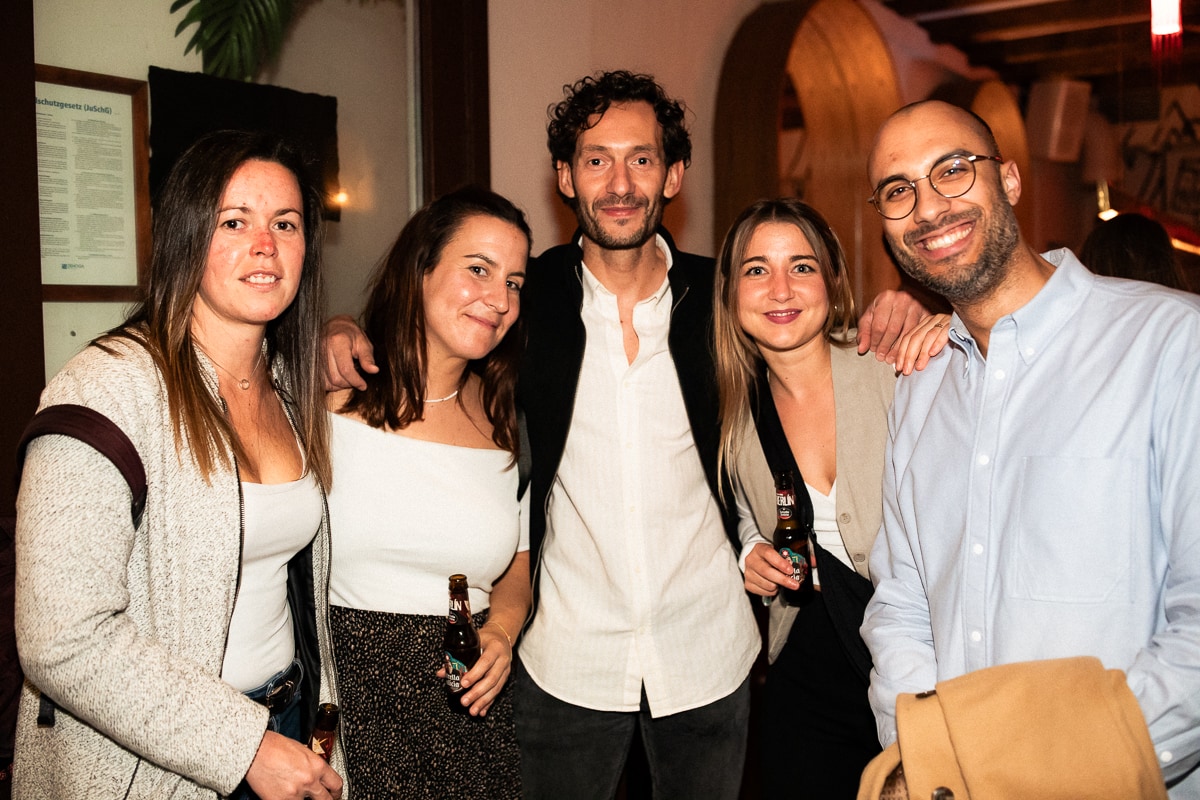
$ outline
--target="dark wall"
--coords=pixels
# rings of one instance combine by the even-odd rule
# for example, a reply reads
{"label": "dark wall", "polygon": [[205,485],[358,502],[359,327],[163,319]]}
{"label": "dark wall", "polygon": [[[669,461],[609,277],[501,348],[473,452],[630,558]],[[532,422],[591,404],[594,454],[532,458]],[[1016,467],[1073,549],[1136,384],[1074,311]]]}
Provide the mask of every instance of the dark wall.
{"label": "dark wall", "polygon": [[8,0],[0,13],[0,104],[4,121],[4,156],[0,161],[0,217],[6,221],[4,243],[4,285],[0,316],[0,374],[3,378],[0,394],[0,518],[15,514],[15,448],[20,432],[35,409],[44,381],[44,350],[42,321],[36,145],[32,0]]}

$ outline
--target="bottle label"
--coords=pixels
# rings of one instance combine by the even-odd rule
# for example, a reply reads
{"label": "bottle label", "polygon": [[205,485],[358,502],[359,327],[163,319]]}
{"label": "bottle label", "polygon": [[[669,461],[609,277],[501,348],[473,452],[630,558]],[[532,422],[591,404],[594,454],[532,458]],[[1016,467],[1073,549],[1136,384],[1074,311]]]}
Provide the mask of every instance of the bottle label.
{"label": "bottle label", "polygon": [[446,683],[448,691],[456,693],[462,690],[461,681],[462,677],[469,669],[467,665],[453,656],[450,652],[445,652],[445,661]]}
{"label": "bottle label", "polygon": [[802,554],[792,550],[790,548],[784,547],[779,550],[780,554],[791,561],[792,565],[792,578],[802,585],[808,579],[809,573],[809,565],[806,557]]}
{"label": "bottle label", "polygon": [[791,519],[794,513],[795,500],[793,494],[787,491],[777,491],[777,513],[778,519],[784,520]]}
{"label": "bottle label", "polygon": [[463,624],[467,621],[468,613],[468,603],[451,597],[449,603],[448,623],[452,625],[459,624]]}
{"label": "bottle label", "polygon": [[313,751],[327,762],[332,754],[334,735],[332,731],[314,731],[311,739],[310,746]]}

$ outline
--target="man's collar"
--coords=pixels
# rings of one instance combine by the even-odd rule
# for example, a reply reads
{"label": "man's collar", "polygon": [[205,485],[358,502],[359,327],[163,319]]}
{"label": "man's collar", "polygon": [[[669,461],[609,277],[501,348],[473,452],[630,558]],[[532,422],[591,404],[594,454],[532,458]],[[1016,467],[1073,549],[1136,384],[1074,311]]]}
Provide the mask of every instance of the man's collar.
{"label": "man's collar", "polygon": [[[592,300],[597,292],[612,294],[595,276],[583,260],[581,254],[579,275],[584,293],[584,302],[588,303]],[[656,235],[656,243],[666,262],[668,277],[674,261],[671,244],[661,227]],[[656,302],[664,296],[669,286],[668,280],[664,279],[662,285],[648,298]],[[574,242],[582,254],[582,233],[578,231]]]}
{"label": "man's collar", "polygon": [[1055,266],[1055,270],[1039,291],[1030,301],[1010,315],[1016,327],[1017,344],[1021,356],[1028,364],[1044,351],[1053,337],[1059,334],[1083,301],[1095,278],[1078,260],[1070,250],[1064,248],[1041,254],[1043,258]]}
{"label": "man's collar", "polygon": [[[1024,306],[996,320],[992,330],[1009,321],[1015,326],[1016,343],[1020,357],[1027,363],[1032,363],[1047,347],[1051,339],[1058,334],[1081,303],[1095,278],[1078,260],[1070,250],[1064,248],[1040,254],[1042,258],[1056,267],[1048,280]],[[956,312],[951,318],[951,340],[967,351],[977,350],[977,344]]]}

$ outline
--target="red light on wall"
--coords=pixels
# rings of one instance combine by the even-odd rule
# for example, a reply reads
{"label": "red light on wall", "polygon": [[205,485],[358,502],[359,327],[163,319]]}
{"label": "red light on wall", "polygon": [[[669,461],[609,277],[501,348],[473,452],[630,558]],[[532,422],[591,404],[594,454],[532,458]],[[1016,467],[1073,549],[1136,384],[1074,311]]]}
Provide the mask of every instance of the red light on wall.
{"label": "red light on wall", "polygon": [[1153,37],[1167,36],[1182,33],[1181,16],[1181,7],[1180,0],[1151,0],[1151,32]]}
{"label": "red light on wall", "polygon": [[1151,24],[1152,60],[1156,68],[1160,84],[1169,79],[1175,78],[1182,52],[1182,33],[1180,0],[1151,0]]}

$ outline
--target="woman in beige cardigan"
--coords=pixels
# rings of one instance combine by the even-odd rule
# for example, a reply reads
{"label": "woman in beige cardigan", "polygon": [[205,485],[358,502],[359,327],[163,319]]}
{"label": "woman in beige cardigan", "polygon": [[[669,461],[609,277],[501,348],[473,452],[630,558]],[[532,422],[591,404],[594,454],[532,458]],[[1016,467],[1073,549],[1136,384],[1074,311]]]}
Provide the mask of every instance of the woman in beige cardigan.
{"label": "woman in beige cardigan", "polygon": [[[742,212],[727,235],[718,260],[714,312],[715,347],[721,402],[721,459],[734,480],[741,520],[742,556],[746,589],[770,602],[768,668],[762,749],[765,797],[854,797],[862,767],[880,750],[866,694],[871,659],[857,632],[871,591],[867,557],[882,519],[881,483],[889,408],[895,380],[893,368],[853,349],[855,312],[843,251],[833,231],[815,210],[795,198],[759,202]],[[802,607],[789,606],[775,596],[780,588],[796,588],[789,562],[768,543],[776,522],[773,471],[794,470],[798,504],[810,504],[815,512],[817,583],[814,599]]]}
{"label": "woman in beige cardigan", "polygon": [[[306,179],[302,153],[271,134],[224,131],[205,135],[180,157],[158,196],[148,294],[125,324],[96,341],[66,365],[43,393],[42,406],[81,405],[125,432],[144,467],[149,488],[140,521],[131,520],[129,486],[106,456],[70,435],[44,435],[29,446],[17,507],[16,635],[27,682],[21,699],[14,766],[14,794],[28,800],[155,798],[214,800],[218,795],[267,800],[337,800],[343,779],[305,745],[318,700],[336,700],[327,623],[329,535],[323,492],[331,483],[327,425],[316,355],[322,311],[320,191]],[[38,719],[45,699],[57,705],[51,726]]]}

